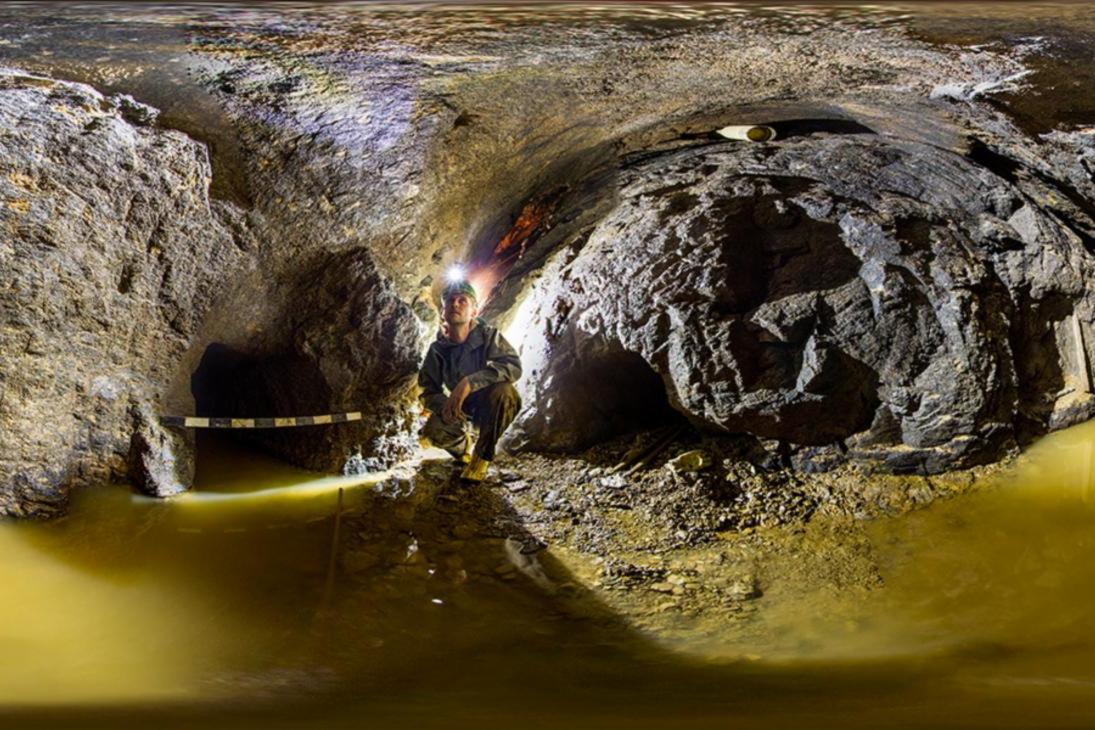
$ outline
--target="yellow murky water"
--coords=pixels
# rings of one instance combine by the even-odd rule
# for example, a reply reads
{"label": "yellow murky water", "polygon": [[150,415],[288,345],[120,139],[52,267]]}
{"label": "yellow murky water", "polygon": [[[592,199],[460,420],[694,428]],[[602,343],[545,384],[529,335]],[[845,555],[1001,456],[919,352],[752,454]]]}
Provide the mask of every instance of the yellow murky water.
{"label": "yellow murky water", "polygon": [[[77,496],[71,515],[55,525],[5,523],[0,530],[0,583],[6,587],[0,605],[0,645],[5,660],[0,668],[0,704],[102,703],[197,698],[217,693],[218,671],[243,669],[277,645],[279,635],[308,605],[293,592],[302,581],[324,571],[338,486],[354,491],[369,488],[360,480],[321,477],[282,466],[255,473],[267,463],[257,458],[246,470],[223,470],[224,479],[204,478],[203,491],[163,503],[135,496],[119,486]],[[240,493],[244,483],[259,490]],[[216,458],[210,466],[216,471],[221,462]]]}
{"label": "yellow murky water", "polygon": [[[499,535],[452,535],[437,526],[442,514],[459,516],[461,505],[419,486],[409,495],[363,480],[317,476],[212,444],[204,447],[199,493],[164,503],[141,499],[118,487],[82,494],[62,523],[0,525],[0,648],[0,719],[65,727],[75,719],[110,726],[136,711],[162,723],[192,721],[224,726],[293,726],[322,719],[322,726],[356,726],[355,718],[372,717],[374,726],[424,725],[482,727],[518,722],[603,727],[660,727],[685,721],[694,726],[721,726],[735,718],[764,726],[876,726],[1087,726],[1095,716],[1095,422],[1048,437],[1033,447],[1014,471],[982,489],[905,516],[871,522],[865,528],[882,583],[850,601],[838,592],[781,599],[779,589],[766,593],[759,616],[779,638],[765,645],[742,646],[740,637],[727,637],[727,645],[763,658],[749,662],[716,660],[724,646],[695,646],[693,655],[671,652],[598,608],[543,593],[531,581],[498,572]],[[333,599],[327,580],[339,486],[344,488],[345,525],[368,526],[351,543],[368,566],[339,565]]]}
{"label": "yellow murky water", "polygon": [[[970,492],[908,514],[860,523],[869,547],[854,554],[870,558],[879,585],[847,596],[806,593],[774,601],[766,620],[779,628],[780,640],[767,647],[734,646],[735,650],[767,650],[766,656],[780,660],[909,659],[959,663],[976,659],[977,672],[991,672],[993,681],[1040,682],[1049,667],[1070,683],[1095,686],[1095,421],[1048,436],[1029,449],[1012,469],[976,485]],[[802,544],[811,545],[809,531]]]}

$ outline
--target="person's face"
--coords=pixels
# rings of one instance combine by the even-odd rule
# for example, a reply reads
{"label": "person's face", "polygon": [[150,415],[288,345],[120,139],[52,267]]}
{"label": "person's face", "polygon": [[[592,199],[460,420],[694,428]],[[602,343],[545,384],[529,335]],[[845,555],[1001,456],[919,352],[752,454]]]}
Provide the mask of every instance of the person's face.
{"label": "person's face", "polygon": [[445,303],[443,314],[445,321],[450,325],[458,325],[468,323],[478,315],[478,309],[475,300],[466,294],[458,293],[448,298]]}

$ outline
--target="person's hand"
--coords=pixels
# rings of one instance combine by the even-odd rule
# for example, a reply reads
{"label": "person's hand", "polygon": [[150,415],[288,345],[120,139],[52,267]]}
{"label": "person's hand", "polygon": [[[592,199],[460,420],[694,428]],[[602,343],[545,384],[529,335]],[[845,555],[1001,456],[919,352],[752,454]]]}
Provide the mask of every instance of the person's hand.
{"label": "person's hand", "polygon": [[463,405],[464,401],[470,393],[471,387],[467,377],[463,377],[456,385],[453,389],[444,406],[441,416],[444,423],[449,424],[466,420],[466,416],[463,411]]}

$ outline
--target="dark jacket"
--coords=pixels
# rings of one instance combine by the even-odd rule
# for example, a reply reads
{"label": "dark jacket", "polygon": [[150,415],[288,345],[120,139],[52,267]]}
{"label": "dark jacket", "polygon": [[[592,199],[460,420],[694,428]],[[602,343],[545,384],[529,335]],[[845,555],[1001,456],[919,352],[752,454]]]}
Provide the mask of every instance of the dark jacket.
{"label": "dark jacket", "polygon": [[455,343],[439,332],[437,338],[431,345],[419,373],[418,382],[423,389],[422,400],[427,410],[434,413],[440,413],[447,399],[444,388],[450,392],[463,377],[468,376],[472,393],[495,383],[517,381],[522,372],[519,356],[513,347],[496,328],[478,318],[464,343]]}

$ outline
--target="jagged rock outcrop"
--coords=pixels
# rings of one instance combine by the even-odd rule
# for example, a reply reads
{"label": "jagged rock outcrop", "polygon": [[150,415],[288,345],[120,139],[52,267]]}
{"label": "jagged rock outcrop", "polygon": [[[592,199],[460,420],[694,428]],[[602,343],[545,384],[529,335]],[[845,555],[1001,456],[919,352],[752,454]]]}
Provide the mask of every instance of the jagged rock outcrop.
{"label": "jagged rock outcrop", "polygon": [[[159,426],[159,415],[281,416],[363,410],[363,420],[337,427],[247,434],[262,448],[302,466],[335,472],[362,455],[398,458],[410,448],[407,402],[424,332],[411,310],[376,269],[370,250],[320,236],[295,247],[270,243],[274,226],[261,215],[209,197],[211,166],[206,147],[183,134],[155,126],[157,111],[126,96],[106,97],[87,86],[8,69],[0,75],[0,126],[3,130],[0,223],[7,232],[0,250],[9,286],[0,300],[3,352],[0,368],[0,513],[46,515],[61,507],[72,487],[126,479],[147,493],[165,497],[190,487],[194,472],[194,432]],[[221,358],[194,380],[211,345],[236,353],[229,368]]]}
{"label": "jagged rock outcrop", "polygon": [[[866,134],[808,136],[771,145],[713,144],[639,158],[621,169],[618,201],[599,222],[575,235],[548,265],[526,296],[524,320],[539,325],[523,339],[528,367],[522,440],[532,448],[583,446],[600,425],[572,417],[589,398],[566,385],[626,353],[639,356],[662,379],[672,406],[703,428],[779,440],[802,449],[799,459],[804,467],[819,468],[845,457],[879,460],[894,469],[935,471],[997,457],[1029,435],[1089,417],[1095,410],[1089,377],[1095,297],[1087,285],[1095,271],[1091,232],[1095,222],[1062,194],[1068,183],[1043,179],[1014,160],[1007,171],[988,162],[1006,160],[977,141],[967,156],[920,143]],[[607,390],[599,411],[650,398],[649,392]],[[604,375],[606,384],[629,376],[622,365]]]}
{"label": "jagged rock outcrop", "polygon": [[126,478],[131,441],[143,449],[158,439],[133,439],[146,409],[154,410],[163,386],[218,293],[216,286],[243,258],[229,231],[221,225],[207,193],[211,169],[206,149],[181,133],[145,126],[155,114],[127,99],[107,98],[90,87],[4,69],[0,74],[0,245],[0,269],[5,273],[0,314],[0,512],[20,515],[49,513],[63,503],[70,487]]}

